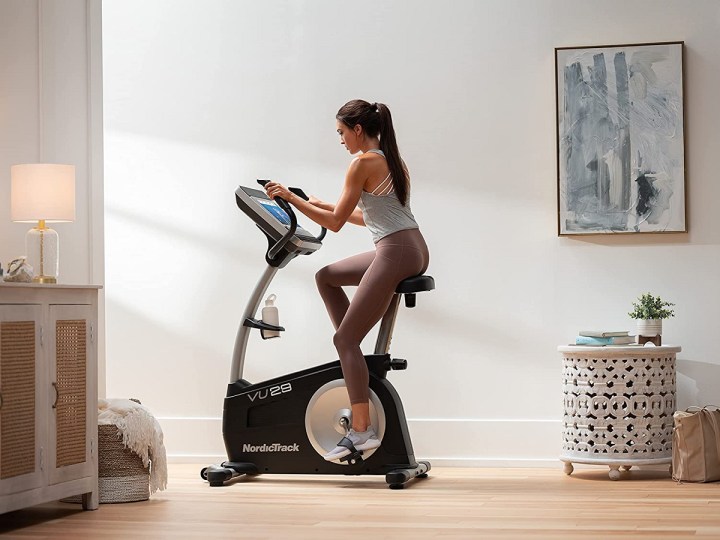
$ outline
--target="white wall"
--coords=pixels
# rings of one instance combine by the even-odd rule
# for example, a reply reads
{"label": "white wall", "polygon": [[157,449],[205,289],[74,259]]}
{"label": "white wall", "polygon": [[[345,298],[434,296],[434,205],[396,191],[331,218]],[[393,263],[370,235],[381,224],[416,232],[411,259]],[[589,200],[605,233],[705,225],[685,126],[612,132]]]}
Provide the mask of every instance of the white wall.
{"label": "white wall", "polygon": [[[32,225],[10,222],[10,166],[19,163],[50,162],[74,164],[76,169],[76,222],[52,224],[60,238],[60,283],[103,285],[104,275],[103,229],[102,98],[101,45],[101,0],[1,0],[0,5],[0,262],[5,270],[12,259],[25,254],[25,234]],[[100,368],[101,394],[104,386],[102,332],[100,338]]]}
{"label": "white wall", "polygon": [[[252,185],[257,177],[276,178],[328,200],[337,198],[348,159],[334,132],[334,114],[345,101],[356,97],[387,103],[393,112],[400,146],[413,177],[413,209],[429,242],[437,291],[420,297],[418,309],[401,312],[393,344],[394,354],[410,360],[408,371],[390,374],[403,397],[417,456],[464,464],[552,463],[559,453],[561,400],[559,344],[567,344],[580,328],[634,328],[626,314],[635,296],[649,290],[677,303],[677,317],[666,323],[664,340],[684,346],[678,365],[679,406],[719,401],[720,367],[712,337],[720,324],[720,229],[715,208],[720,195],[713,156],[718,144],[720,69],[720,4],[713,1],[478,1],[369,1],[356,6],[334,1],[127,1],[105,2],[103,23],[105,91],[108,395],[138,397],[160,417],[171,457],[202,460],[223,455],[219,423],[234,337],[245,302],[262,269],[265,239],[235,206],[233,192],[238,184]],[[685,40],[688,234],[557,238],[554,46],[635,43]],[[288,333],[279,341],[251,340],[245,377],[252,382],[335,358],[331,327],[314,286],[314,271],[332,261],[372,247],[367,231],[350,226],[330,238],[316,255],[293,261],[272,284]]]}

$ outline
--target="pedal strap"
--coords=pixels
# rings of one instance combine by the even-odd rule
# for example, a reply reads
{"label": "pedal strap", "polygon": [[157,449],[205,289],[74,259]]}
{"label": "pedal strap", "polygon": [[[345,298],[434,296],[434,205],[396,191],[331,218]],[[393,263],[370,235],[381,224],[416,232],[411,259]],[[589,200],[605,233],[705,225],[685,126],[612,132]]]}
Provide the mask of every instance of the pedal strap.
{"label": "pedal strap", "polygon": [[358,452],[354,445],[352,441],[346,437],[342,437],[344,438],[338,443],[337,442],[337,446],[347,448],[351,453],[355,453]]}
{"label": "pedal strap", "polygon": [[357,450],[354,445],[352,441],[345,436],[336,446],[345,448],[349,450],[349,454],[341,458],[340,457],[340,462],[346,462],[352,465],[358,464],[363,462],[362,452]]}

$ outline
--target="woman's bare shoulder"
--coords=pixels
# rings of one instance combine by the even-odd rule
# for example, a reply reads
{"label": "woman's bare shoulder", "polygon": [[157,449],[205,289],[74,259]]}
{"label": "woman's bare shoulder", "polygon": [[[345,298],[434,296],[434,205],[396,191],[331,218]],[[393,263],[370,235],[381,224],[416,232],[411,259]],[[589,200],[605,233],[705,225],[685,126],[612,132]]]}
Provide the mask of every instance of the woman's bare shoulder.
{"label": "woman's bare shoulder", "polygon": [[356,156],[357,159],[361,159],[368,163],[385,161],[385,158],[381,155],[375,152],[368,151]]}
{"label": "woman's bare shoulder", "polygon": [[382,156],[373,152],[367,152],[356,157],[358,161],[356,166],[363,170],[370,173],[387,168],[387,160]]}
{"label": "woman's bare shoulder", "polygon": [[362,180],[363,181],[376,176],[384,176],[387,172],[387,164],[384,158],[374,153],[364,153],[354,158],[351,162],[348,169],[348,175]]}
{"label": "woman's bare shoulder", "polygon": [[353,158],[349,165],[349,171],[368,171],[374,166],[375,162],[372,158],[367,158],[368,154],[361,154]]}

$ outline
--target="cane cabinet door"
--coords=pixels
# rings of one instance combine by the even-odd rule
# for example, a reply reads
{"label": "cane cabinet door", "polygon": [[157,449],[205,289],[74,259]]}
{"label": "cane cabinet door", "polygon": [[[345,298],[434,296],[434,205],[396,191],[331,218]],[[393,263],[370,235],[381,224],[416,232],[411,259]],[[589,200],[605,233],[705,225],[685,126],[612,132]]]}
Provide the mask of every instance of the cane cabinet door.
{"label": "cane cabinet door", "polygon": [[42,364],[40,360],[43,356],[40,339],[42,310],[40,305],[0,304],[0,496],[35,488],[43,484],[44,450],[46,443],[46,428],[42,411],[44,403],[40,389],[43,378]]}
{"label": "cane cabinet door", "polygon": [[50,380],[47,388],[49,395],[51,411],[49,418],[49,483],[52,484],[89,476],[93,471],[97,426],[92,424],[91,408],[97,408],[97,398],[90,390],[91,381],[96,377],[93,359],[95,355],[95,333],[94,322],[91,316],[91,305],[50,305],[49,328],[52,337],[50,347]]}

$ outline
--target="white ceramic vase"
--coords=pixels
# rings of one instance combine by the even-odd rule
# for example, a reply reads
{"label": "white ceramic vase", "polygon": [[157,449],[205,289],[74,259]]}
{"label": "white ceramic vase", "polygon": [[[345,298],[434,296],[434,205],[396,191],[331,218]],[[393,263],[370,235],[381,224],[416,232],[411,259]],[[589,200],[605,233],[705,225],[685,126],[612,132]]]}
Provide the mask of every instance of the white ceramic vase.
{"label": "white ceramic vase", "polygon": [[639,336],[651,337],[662,335],[662,319],[655,319],[647,320],[637,319],[637,332]]}

